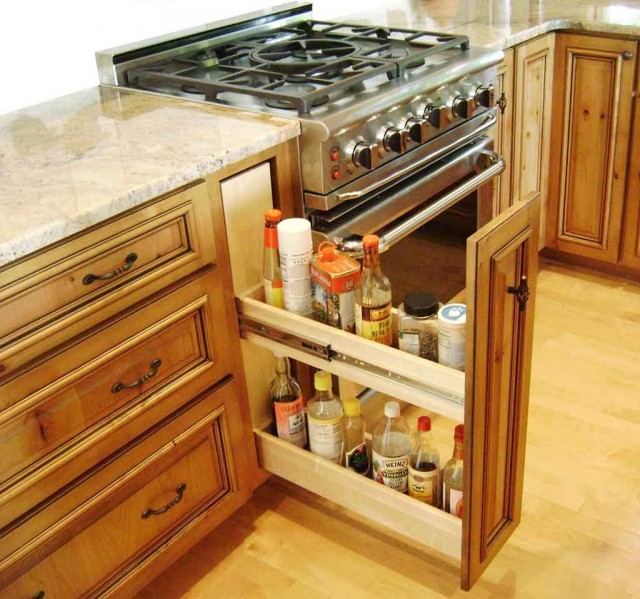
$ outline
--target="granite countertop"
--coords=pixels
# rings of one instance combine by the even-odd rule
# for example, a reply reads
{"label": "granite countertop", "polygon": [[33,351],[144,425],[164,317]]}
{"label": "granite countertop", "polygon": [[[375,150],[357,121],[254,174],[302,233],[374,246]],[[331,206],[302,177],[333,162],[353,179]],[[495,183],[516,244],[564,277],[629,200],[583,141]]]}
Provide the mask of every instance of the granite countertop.
{"label": "granite countertop", "polygon": [[379,4],[371,4],[370,0],[354,0],[346,5],[337,3],[332,0],[314,0],[314,16],[321,19],[336,20],[438,31],[443,31],[468,35],[472,45],[505,49],[548,32],[559,30],[570,30],[617,35],[640,36],[640,0],[555,0],[549,3],[542,0],[387,0]]}
{"label": "granite countertop", "polygon": [[0,117],[0,266],[28,254],[164,193],[217,171],[224,167],[298,135],[299,122],[263,115],[242,113],[221,107],[123,90],[96,87]]}
{"label": "granite countertop", "polygon": [[[93,88],[0,117],[0,266],[8,263],[150,199],[299,134],[298,121],[239,112],[221,107],[108,88]],[[640,37],[640,0],[623,0],[624,4],[581,0],[559,0],[546,4],[541,0],[354,0],[346,5],[335,0],[315,0],[313,18],[466,34],[474,46],[506,48],[558,29]]]}

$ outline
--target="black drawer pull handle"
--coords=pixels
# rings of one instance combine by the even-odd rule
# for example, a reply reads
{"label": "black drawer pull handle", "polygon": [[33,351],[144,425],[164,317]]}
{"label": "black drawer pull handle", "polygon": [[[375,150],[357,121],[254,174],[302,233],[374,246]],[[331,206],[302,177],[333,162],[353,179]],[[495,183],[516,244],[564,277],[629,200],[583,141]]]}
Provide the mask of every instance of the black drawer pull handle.
{"label": "black drawer pull handle", "polygon": [[186,489],[186,484],[182,482],[176,489],[177,495],[171,501],[161,508],[155,510],[151,508],[147,508],[141,515],[141,519],[146,519],[152,516],[157,516],[165,513],[168,511],[182,500],[184,493]]}
{"label": "black drawer pull handle", "polygon": [[527,302],[529,298],[530,292],[527,282],[527,277],[524,275],[522,275],[520,283],[518,287],[508,286],[507,293],[515,295],[520,307],[520,311],[523,311]]}
{"label": "black drawer pull handle", "polygon": [[126,256],[124,265],[108,273],[102,275],[86,274],[82,280],[84,285],[89,285],[98,280],[109,280],[128,271],[132,266],[138,257],[136,253],[131,253]]}
{"label": "black drawer pull handle", "polygon": [[162,363],[162,359],[156,358],[150,363],[151,370],[147,373],[134,382],[127,384],[120,382],[115,383],[111,388],[112,393],[117,393],[124,389],[129,389],[138,387],[148,380],[153,377],[157,374],[158,370]]}
{"label": "black drawer pull handle", "polygon": [[41,590],[34,595],[33,595],[32,599],[44,599],[45,595],[45,591]]}

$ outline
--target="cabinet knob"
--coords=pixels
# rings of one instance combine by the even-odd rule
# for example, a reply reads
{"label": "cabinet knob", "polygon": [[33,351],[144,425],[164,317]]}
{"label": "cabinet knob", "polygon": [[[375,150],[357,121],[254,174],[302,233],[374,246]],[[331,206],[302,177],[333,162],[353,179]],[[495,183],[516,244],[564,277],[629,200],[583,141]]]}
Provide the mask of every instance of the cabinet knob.
{"label": "cabinet knob", "polygon": [[634,54],[632,51],[627,50],[622,53],[622,59],[626,61],[630,60],[633,58]]}

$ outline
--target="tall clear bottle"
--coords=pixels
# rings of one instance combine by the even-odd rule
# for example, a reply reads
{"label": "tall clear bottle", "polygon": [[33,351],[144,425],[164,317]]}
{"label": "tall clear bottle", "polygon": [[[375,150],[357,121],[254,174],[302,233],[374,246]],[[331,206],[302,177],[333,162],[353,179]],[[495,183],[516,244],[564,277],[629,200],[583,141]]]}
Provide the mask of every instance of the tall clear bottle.
{"label": "tall clear bottle", "polygon": [[463,454],[464,426],[462,424],[455,426],[454,439],[454,449],[452,458],[448,461],[443,470],[444,510],[452,514],[461,518],[463,517]]}
{"label": "tall clear bottle", "polygon": [[407,493],[408,481],[408,467],[410,455],[412,451],[412,444],[409,426],[405,420],[400,414],[400,405],[395,401],[390,401],[385,404],[384,411],[384,418],[379,422],[374,431],[372,449],[373,477],[377,481],[403,493]]}
{"label": "tall clear bottle", "polygon": [[311,452],[340,464],[343,450],[343,428],[342,424],[343,410],[340,399],[334,396],[331,389],[331,374],[324,371],[317,371],[314,376],[314,385],[316,393],[307,405],[307,414],[309,433],[309,447]]}
{"label": "tall clear bottle", "polygon": [[280,210],[272,209],[265,212],[264,239],[263,268],[263,278],[265,294],[265,300],[267,304],[280,308],[284,308],[283,285],[281,273],[278,246],[278,237],[277,226],[281,219],[282,215]]}
{"label": "tall clear bottle", "polygon": [[440,506],[440,489],[441,485],[440,472],[440,454],[433,444],[431,430],[431,421],[429,416],[419,416],[417,424],[418,431],[415,449],[410,458],[408,481],[410,496],[436,507]]}
{"label": "tall clear bottle", "polygon": [[272,380],[269,390],[269,396],[273,409],[278,437],[302,448],[306,447],[307,441],[306,419],[304,409],[304,400],[301,388],[297,382],[290,374],[289,361],[287,357],[274,352],[276,359],[275,365],[276,377]]}
{"label": "tall clear bottle", "polygon": [[375,235],[366,235],[363,239],[363,268],[360,288],[356,289],[355,298],[355,308],[356,334],[365,338],[387,345],[392,345],[392,329],[391,304],[392,300],[391,283],[381,270],[379,251],[379,238]]}
{"label": "tall clear bottle", "polygon": [[365,418],[361,415],[360,402],[357,398],[348,398],[343,401],[344,416],[344,465],[359,474],[366,475],[370,469],[370,463],[365,440],[366,424]]}

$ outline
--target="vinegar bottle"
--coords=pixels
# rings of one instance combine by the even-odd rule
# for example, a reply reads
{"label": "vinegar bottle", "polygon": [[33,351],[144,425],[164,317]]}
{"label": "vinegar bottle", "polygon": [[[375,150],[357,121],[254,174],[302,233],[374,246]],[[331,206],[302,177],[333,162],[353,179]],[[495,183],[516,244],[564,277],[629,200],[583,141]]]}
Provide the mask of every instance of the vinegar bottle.
{"label": "vinegar bottle", "polygon": [[288,357],[275,353],[276,359],[275,367],[276,375],[269,388],[269,395],[275,418],[278,437],[302,448],[306,447],[307,443],[306,418],[305,419],[303,394],[298,383],[289,373],[289,362]]}
{"label": "vinegar bottle", "polygon": [[409,496],[439,508],[440,484],[440,460],[439,453],[433,445],[431,431],[431,422],[429,416],[419,416],[418,421],[418,433],[416,447],[409,464]]}
{"label": "vinegar bottle", "polygon": [[360,413],[360,401],[356,398],[348,398],[343,401],[343,407],[345,416],[344,421],[344,465],[358,473],[364,475],[368,474],[370,467],[365,438],[366,420]]}
{"label": "vinegar bottle", "polygon": [[412,445],[409,427],[404,419],[400,414],[400,407],[397,401],[390,401],[385,404],[384,411],[384,417],[378,424],[374,432],[372,458],[374,479],[383,484],[403,493],[407,493],[408,479],[408,467],[409,459],[412,449]]}
{"label": "vinegar bottle", "polygon": [[280,308],[284,308],[283,289],[278,248],[278,243],[277,226],[281,219],[281,211],[276,209],[268,210],[265,214],[264,239],[263,270],[263,278],[265,294],[265,300],[267,304]]}
{"label": "vinegar bottle", "polygon": [[448,461],[443,470],[444,504],[443,506],[446,511],[461,518],[463,517],[463,447],[464,429],[463,425],[456,425],[454,435],[454,446],[453,457]]}
{"label": "vinegar bottle", "polygon": [[360,287],[355,290],[355,312],[356,334],[365,338],[387,345],[392,345],[392,329],[391,304],[392,298],[390,281],[383,273],[380,266],[379,245],[379,238],[375,235],[365,235],[363,239],[363,267]]}
{"label": "vinegar bottle", "polygon": [[314,376],[314,386],[317,392],[307,405],[307,415],[309,431],[309,443],[310,451],[340,465],[343,449],[343,429],[342,424],[343,412],[342,405],[339,398],[333,396],[331,389],[331,374],[324,371],[317,371]]}

